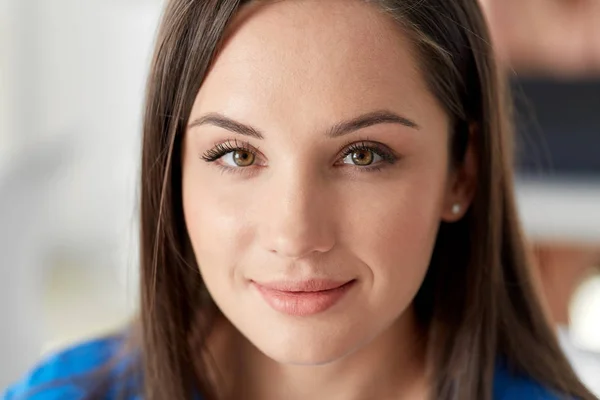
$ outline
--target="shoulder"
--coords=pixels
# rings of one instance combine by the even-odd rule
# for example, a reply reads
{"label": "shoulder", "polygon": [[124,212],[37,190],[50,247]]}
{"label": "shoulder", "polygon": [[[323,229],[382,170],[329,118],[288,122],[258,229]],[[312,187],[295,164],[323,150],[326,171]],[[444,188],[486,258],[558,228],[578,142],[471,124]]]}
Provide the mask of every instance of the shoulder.
{"label": "shoulder", "polygon": [[52,355],[48,357],[32,370],[20,381],[9,388],[2,398],[4,400],[15,400],[20,399],[35,400],[42,399],[49,400],[69,398],[74,399],[82,398],[85,392],[83,387],[77,383],[77,379],[93,372],[111,360],[117,353],[123,340],[113,337],[81,343],[70,348]]}
{"label": "shoulder", "polygon": [[494,382],[494,400],[567,400],[556,393],[537,382],[525,376],[513,373],[504,367],[498,366],[495,373]]}

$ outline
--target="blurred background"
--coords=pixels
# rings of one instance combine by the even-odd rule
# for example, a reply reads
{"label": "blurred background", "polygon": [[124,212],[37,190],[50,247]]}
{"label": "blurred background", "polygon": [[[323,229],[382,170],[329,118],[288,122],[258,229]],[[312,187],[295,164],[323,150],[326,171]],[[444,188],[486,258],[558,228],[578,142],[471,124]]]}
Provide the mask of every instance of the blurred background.
{"label": "blurred background", "polygon": [[[44,355],[69,344],[106,333],[123,326],[136,307],[137,283],[137,181],[144,84],[163,0],[0,0],[0,392]],[[500,61],[513,86],[518,132],[518,171],[517,191],[520,210],[531,245],[541,292],[545,297],[548,314],[555,325],[564,349],[585,383],[600,396],[600,0],[481,0],[491,27]]]}

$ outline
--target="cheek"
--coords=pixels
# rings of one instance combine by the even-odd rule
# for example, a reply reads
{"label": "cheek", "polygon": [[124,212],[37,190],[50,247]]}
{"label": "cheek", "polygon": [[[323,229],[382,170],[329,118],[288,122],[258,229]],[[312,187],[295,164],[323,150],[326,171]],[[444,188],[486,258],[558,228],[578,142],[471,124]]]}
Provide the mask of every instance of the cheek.
{"label": "cheek", "polygon": [[244,194],[244,189],[238,186],[235,191],[219,183],[220,173],[206,173],[207,168],[197,164],[204,161],[191,160],[184,166],[183,181],[183,207],[187,230],[203,277],[209,287],[219,283],[225,284],[236,272],[234,267],[244,255],[252,242],[249,226],[245,217],[247,206],[247,198]]}
{"label": "cheek", "polygon": [[346,232],[353,232],[344,239],[357,258],[362,260],[369,268],[372,278],[372,295],[378,304],[404,304],[410,301],[420,286],[428,268],[433,248],[439,227],[446,182],[446,174],[442,164],[438,165],[421,166],[407,169],[403,177],[380,188],[370,201],[354,201],[347,207],[355,209],[345,215],[351,216]]}

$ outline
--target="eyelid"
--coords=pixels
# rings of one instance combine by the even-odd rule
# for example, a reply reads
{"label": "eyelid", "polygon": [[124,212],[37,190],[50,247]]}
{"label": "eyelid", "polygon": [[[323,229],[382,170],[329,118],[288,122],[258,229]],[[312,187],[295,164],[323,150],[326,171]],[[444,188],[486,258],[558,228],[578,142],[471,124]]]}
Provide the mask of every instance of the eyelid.
{"label": "eyelid", "polygon": [[[243,151],[251,153],[255,157],[259,159],[264,158],[257,147],[253,146],[248,141],[241,141],[237,139],[228,139],[214,144],[214,147],[206,151],[199,156],[206,162],[216,162],[224,156],[235,151]],[[247,167],[239,167],[242,168],[249,168]]]}
{"label": "eyelid", "polygon": [[[360,150],[368,150],[372,151],[381,157],[386,162],[392,164],[398,160],[399,156],[391,149],[387,146],[379,142],[366,139],[347,143],[337,157],[336,163],[343,159],[347,156],[355,151]],[[363,169],[368,168],[367,166],[357,167]]]}

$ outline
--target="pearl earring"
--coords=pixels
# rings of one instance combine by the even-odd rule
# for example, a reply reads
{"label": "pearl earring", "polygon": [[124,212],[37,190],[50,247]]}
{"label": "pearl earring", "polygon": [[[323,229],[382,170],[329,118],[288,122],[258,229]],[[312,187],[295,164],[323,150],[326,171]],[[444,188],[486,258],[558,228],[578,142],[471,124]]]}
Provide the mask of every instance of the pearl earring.
{"label": "pearl earring", "polygon": [[452,212],[454,215],[458,215],[461,211],[461,205],[457,203],[452,206]]}

